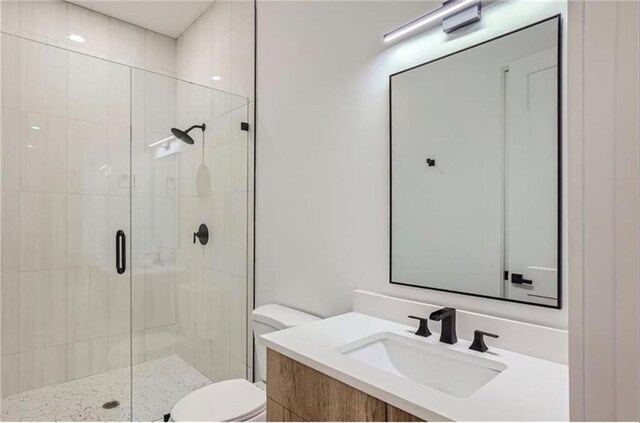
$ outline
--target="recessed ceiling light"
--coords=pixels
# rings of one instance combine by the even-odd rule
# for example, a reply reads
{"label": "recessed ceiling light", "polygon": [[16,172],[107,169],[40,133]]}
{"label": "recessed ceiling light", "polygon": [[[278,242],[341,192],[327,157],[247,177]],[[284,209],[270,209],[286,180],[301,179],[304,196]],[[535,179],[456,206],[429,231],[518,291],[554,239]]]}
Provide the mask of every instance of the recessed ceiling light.
{"label": "recessed ceiling light", "polygon": [[215,81],[219,81],[222,80],[222,77],[217,75],[215,75],[210,78]]}
{"label": "recessed ceiling light", "polygon": [[40,127],[38,126],[32,126],[31,129],[36,130],[40,130]]}
{"label": "recessed ceiling light", "polygon": [[82,35],[74,34],[70,34],[68,37],[69,40],[79,43],[84,43],[85,41],[84,37],[80,36]]}

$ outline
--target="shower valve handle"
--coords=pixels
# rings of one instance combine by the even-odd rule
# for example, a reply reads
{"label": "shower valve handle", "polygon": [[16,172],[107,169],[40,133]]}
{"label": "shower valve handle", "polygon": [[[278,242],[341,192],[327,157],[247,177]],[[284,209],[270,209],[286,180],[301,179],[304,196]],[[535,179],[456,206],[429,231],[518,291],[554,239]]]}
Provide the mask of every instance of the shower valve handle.
{"label": "shower valve handle", "polygon": [[193,234],[193,243],[196,244],[196,239],[198,239],[202,245],[206,245],[208,243],[209,237],[209,233],[208,228],[204,223],[199,226],[198,231]]}

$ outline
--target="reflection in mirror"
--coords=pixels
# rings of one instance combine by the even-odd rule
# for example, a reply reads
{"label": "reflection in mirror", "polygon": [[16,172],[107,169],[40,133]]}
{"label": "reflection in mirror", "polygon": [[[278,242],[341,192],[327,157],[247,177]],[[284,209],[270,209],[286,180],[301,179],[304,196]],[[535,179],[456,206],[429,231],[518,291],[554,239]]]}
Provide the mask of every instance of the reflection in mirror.
{"label": "reflection in mirror", "polygon": [[559,16],[479,45],[391,76],[391,283],[397,283],[560,308],[560,194],[559,77],[560,73]]}

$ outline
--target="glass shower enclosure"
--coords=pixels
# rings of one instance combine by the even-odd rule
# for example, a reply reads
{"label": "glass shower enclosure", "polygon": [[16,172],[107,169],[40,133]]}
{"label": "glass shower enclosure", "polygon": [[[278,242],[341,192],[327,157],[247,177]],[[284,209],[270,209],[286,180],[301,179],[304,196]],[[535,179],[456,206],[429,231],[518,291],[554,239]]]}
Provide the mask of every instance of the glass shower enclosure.
{"label": "glass shower enclosure", "polygon": [[[246,98],[63,48],[2,33],[2,41],[2,333],[2,421],[91,421],[160,420],[179,399],[203,385],[230,378],[249,378],[247,240],[249,232],[248,149],[248,103]],[[189,133],[193,145],[174,137],[171,128],[185,130],[197,124]]]}

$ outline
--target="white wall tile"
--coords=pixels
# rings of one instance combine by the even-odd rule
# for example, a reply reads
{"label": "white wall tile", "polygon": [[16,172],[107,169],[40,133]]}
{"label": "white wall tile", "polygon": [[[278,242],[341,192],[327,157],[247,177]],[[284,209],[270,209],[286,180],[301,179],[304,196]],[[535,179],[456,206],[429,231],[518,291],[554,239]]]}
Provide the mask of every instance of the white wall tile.
{"label": "white wall tile", "polygon": [[67,106],[67,65],[68,53],[64,50],[50,47],[33,41],[21,40],[20,45],[20,110],[56,116],[66,116]]}
{"label": "white wall tile", "polygon": [[198,295],[198,289],[201,283],[203,276],[203,272],[202,268],[185,265],[181,264],[180,268],[177,274],[176,299],[176,322],[177,332],[191,336],[195,336],[195,319],[196,309],[195,302]]}
{"label": "white wall tile", "polygon": [[230,264],[231,268],[230,273],[239,276],[246,277],[247,265],[247,227],[248,223],[247,218],[247,198],[248,194],[245,190],[244,192],[232,192],[231,197],[230,232]]}
{"label": "white wall tile", "polygon": [[[67,304],[67,338],[69,342],[108,336],[108,272],[107,268],[89,267],[68,270],[67,290],[68,294]],[[70,354],[74,351],[70,350]]]}
{"label": "white wall tile", "polygon": [[194,362],[194,367],[202,374],[211,379],[213,378],[212,369],[212,345],[210,339],[202,339],[195,337]]}
{"label": "white wall tile", "polygon": [[230,361],[229,378],[247,378],[247,366],[240,360],[238,360],[233,357],[231,357]]}
{"label": "white wall tile", "polygon": [[[131,155],[137,151],[137,146],[130,142],[130,132],[129,128],[121,126],[109,126],[108,130],[109,166],[108,178],[109,184],[109,194],[113,196],[130,196],[132,184],[130,173],[132,162]],[[142,173],[142,169],[137,169],[139,174]],[[134,182],[140,182],[139,180]]]}
{"label": "white wall tile", "polygon": [[189,26],[177,40],[177,60],[176,71],[178,75],[178,78],[190,81],[192,80],[195,73],[195,66],[194,61],[192,58],[195,47],[196,33],[196,28],[193,24]]}
{"label": "white wall tile", "polygon": [[176,75],[176,62],[177,44],[175,39],[150,31],[146,31],[146,50],[145,63],[146,69],[162,72],[166,72],[173,75]]}
{"label": "white wall tile", "polygon": [[231,25],[233,29],[240,24],[247,18],[254,13],[254,0],[231,0]]}
{"label": "white wall tile", "polygon": [[231,29],[231,1],[225,0],[217,0],[212,7],[214,16],[214,37],[217,38],[221,35],[228,33]]}
{"label": "white wall tile", "polygon": [[18,192],[4,191],[2,194],[2,228],[0,235],[2,242],[2,272],[16,272],[20,270],[20,220],[19,215],[20,203],[19,198],[20,194]]}
{"label": "white wall tile", "polygon": [[19,367],[20,371],[20,391],[22,392],[41,387],[55,384],[66,381],[67,353],[67,344],[59,345],[37,350],[20,353]]}
{"label": "white wall tile", "polygon": [[[194,304],[195,308],[194,321],[194,333],[196,340],[196,349],[198,349],[198,341],[212,341],[212,312],[214,290],[212,284],[210,271],[203,270],[203,278],[195,288],[195,295]],[[198,355],[198,351],[196,351],[196,356]]]}
{"label": "white wall tile", "polygon": [[2,273],[2,291],[1,295],[2,299],[2,312],[1,316],[2,322],[2,356],[19,352],[19,321],[20,311],[19,306],[20,302],[20,280],[19,273]]}
{"label": "white wall tile", "polygon": [[210,80],[208,85],[215,89],[228,92],[231,88],[231,33],[227,32],[216,36],[213,41],[211,49],[211,73],[210,77],[216,76],[218,78]]}
{"label": "white wall tile", "polygon": [[68,115],[70,118],[92,122],[107,123],[108,119],[109,89],[109,63],[105,60],[94,58],[86,55],[69,52],[68,73],[69,82],[68,89]]}
{"label": "white wall tile", "polygon": [[88,195],[79,195],[69,194],[68,199],[68,206],[67,211],[68,221],[67,226],[68,264],[70,268],[79,267],[107,267],[107,243],[113,239],[107,239],[108,216],[108,200],[106,196]]}
{"label": "white wall tile", "polygon": [[67,305],[66,270],[56,270],[54,271],[22,272],[20,276],[20,351],[27,351],[54,345],[60,345],[66,342]]}
{"label": "white wall tile", "polygon": [[195,25],[195,51],[201,52],[210,49],[213,39],[213,33],[215,25],[214,20],[215,16],[213,7],[209,7],[206,11],[204,11],[192,25]]}
{"label": "white wall tile", "polygon": [[[109,335],[113,335],[130,332],[132,325],[135,332],[144,329],[144,278],[142,273],[138,272],[126,273],[119,275],[114,270],[109,273],[109,304],[108,302]],[[131,305],[131,300],[133,300],[133,308]]]}
{"label": "white wall tile", "polygon": [[67,177],[67,122],[66,118],[38,114],[34,113],[22,112],[20,118],[20,151],[19,155],[20,171],[20,190],[25,191],[66,193]]}
{"label": "white wall tile", "polygon": [[144,353],[145,361],[148,361],[172,355],[175,353],[174,338],[174,330],[175,326],[165,326],[162,327],[145,330],[144,349]]}
{"label": "white wall tile", "polygon": [[[108,354],[109,370],[113,370],[130,366],[132,360],[131,355],[133,352],[133,363],[134,365],[142,363],[144,360],[144,333],[141,331],[134,331],[132,337],[129,332],[110,335],[108,339],[109,344],[108,346],[109,350]],[[131,340],[133,337],[133,348],[131,348]]]}
{"label": "white wall tile", "polygon": [[254,22],[252,16],[250,16],[233,28],[231,32],[231,70],[232,74],[231,87],[231,93],[252,99],[254,95]]}
{"label": "white wall tile", "polygon": [[19,354],[14,354],[10,355],[2,355],[2,368],[1,375],[2,383],[2,396],[3,398],[20,392],[19,361]]}
{"label": "white wall tile", "polygon": [[20,113],[16,110],[2,108],[2,191],[10,190],[15,192],[18,188],[20,180],[20,149],[19,145],[20,133]]}
{"label": "white wall tile", "polygon": [[176,334],[176,353],[180,358],[193,367],[195,367],[195,338],[191,335],[183,333],[178,331]]}
{"label": "white wall tile", "polygon": [[130,85],[130,69],[126,66],[113,63],[108,63],[108,70],[109,77],[108,84],[108,99],[109,103],[108,107],[109,111],[108,123],[111,125],[123,126],[128,128],[130,124],[130,110],[131,106]]}
{"label": "white wall tile", "polygon": [[230,278],[229,297],[230,307],[230,316],[229,320],[230,328],[230,353],[233,358],[243,363],[246,363],[247,357],[247,331],[252,329],[248,327],[247,320],[248,313],[247,310],[247,278],[232,275]]}
{"label": "white wall tile", "polygon": [[212,246],[212,263],[213,269],[219,272],[228,273],[231,269],[230,241],[231,231],[230,217],[231,211],[231,194],[215,194],[213,197],[213,220],[211,228],[216,235],[216,241]]}
{"label": "white wall tile", "polygon": [[14,1],[4,0],[0,2],[1,10],[1,19],[2,31],[6,31],[14,33],[18,33],[20,28],[20,1]]}
{"label": "white wall tile", "polygon": [[230,281],[230,275],[223,273],[205,270],[205,282],[211,284],[213,301],[212,304],[212,311],[211,315],[212,321],[211,325],[212,329],[212,343],[214,350],[219,351],[229,352],[230,314],[230,303],[229,299]]}
{"label": "white wall tile", "polygon": [[68,3],[61,1],[22,1],[20,4],[20,29],[22,34],[36,40],[46,42],[65,47],[67,46],[68,24],[67,7]]}
{"label": "white wall tile", "polygon": [[[20,39],[3,33],[4,34],[0,34],[2,51],[1,50],[2,65],[1,63],[2,77],[1,85],[2,89],[2,106],[17,110],[20,106],[20,74],[21,70],[20,65],[20,47],[21,43]],[[6,2],[2,2],[3,7]]]}
{"label": "white wall tile", "polygon": [[67,380],[71,380],[88,376],[104,372],[108,370],[108,339],[105,337],[93,339],[68,344],[67,361]]}
{"label": "white wall tile", "polygon": [[236,108],[231,114],[231,126],[232,138],[231,161],[231,191],[241,191],[247,189],[248,177],[248,132],[240,129],[242,122],[248,122],[247,106]]}
{"label": "white wall tile", "polygon": [[212,192],[215,194],[220,194],[229,193],[231,190],[231,160],[232,144],[227,144],[222,146],[211,149],[213,163],[212,168]]}
{"label": "white wall tile", "polygon": [[214,347],[211,354],[211,380],[215,382],[230,379],[230,356],[226,350],[220,350]]}
{"label": "white wall tile", "polygon": [[68,191],[72,193],[93,194],[106,194],[108,185],[108,125],[69,119],[68,124]]}
{"label": "white wall tile", "polygon": [[73,50],[81,51],[105,57],[109,54],[109,18],[105,15],[80,7],[70,3],[68,6],[68,33],[81,36],[85,39],[84,43],[78,43],[71,40],[68,41],[69,48]]}
{"label": "white wall tile", "polygon": [[67,253],[67,200],[64,194],[29,193],[24,191],[20,196],[20,270],[25,271],[52,269],[66,269]]}
{"label": "white wall tile", "polygon": [[114,18],[109,18],[109,54],[111,59],[121,61],[125,63],[137,66],[144,67],[145,61],[146,39],[145,30],[141,28],[124,22]]}
{"label": "white wall tile", "polygon": [[176,80],[173,78],[155,74],[147,73],[145,76],[145,127],[147,131],[153,131],[163,133],[167,132],[175,125],[176,117]]}
{"label": "white wall tile", "polygon": [[171,325],[176,322],[175,312],[176,296],[176,272],[163,269],[163,266],[149,264],[145,266],[144,308],[145,318],[145,327],[148,328]]}

